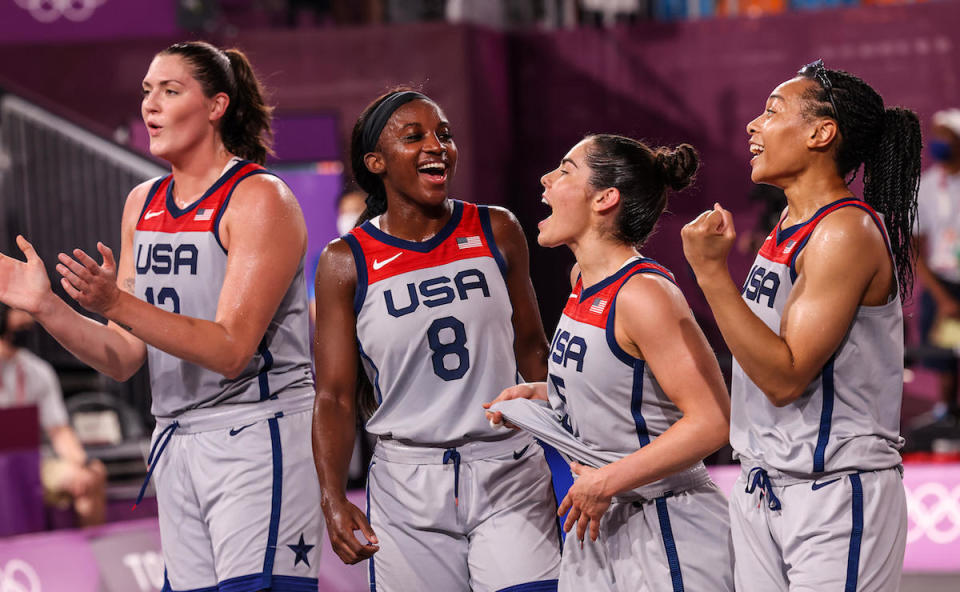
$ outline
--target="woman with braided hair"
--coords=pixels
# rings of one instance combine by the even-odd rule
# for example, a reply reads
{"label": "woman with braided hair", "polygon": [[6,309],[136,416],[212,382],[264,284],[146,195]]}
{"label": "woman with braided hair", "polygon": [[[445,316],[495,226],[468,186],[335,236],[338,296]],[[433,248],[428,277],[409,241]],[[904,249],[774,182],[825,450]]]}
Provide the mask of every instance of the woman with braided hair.
{"label": "woman with braided hair", "polygon": [[[915,215],[921,151],[920,127],[915,113],[901,108],[885,108],[881,97],[867,83],[847,72],[826,69],[819,59],[779,86],[769,95],[764,113],[749,123],[752,181],[782,187],[788,203],[778,224],[766,239],[741,290],[732,280],[725,260],[735,237],[732,215],[717,204],[682,229],[684,250],[734,358],[730,441],[743,468],[730,500],[737,590],[898,590],[906,537],[906,504],[901,478],[899,419],[902,394],[903,338],[901,295],[908,291],[913,277],[910,233]],[[848,181],[862,168],[863,199],[853,196]]]}
{"label": "woman with braided hair", "polygon": [[[368,559],[370,590],[412,590],[545,592],[556,590],[560,539],[555,516],[556,504],[543,451],[528,434],[492,429],[480,406],[519,381],[545,379],[547,345],[529,275],[526,240],[516,218],[505,209],[460,202],[447,195],[459,156],[451,126],[439,104],[419,92],[401,90],[385,94],[370,104],[356,121],[351,142],[351,159],[357,184],[370,195],[360,225],[325,248],[318,264],[316,346],[317,394],[314,413],[314,454],[331,545],[346,564]],[[368,473],[366,514],[348,501],[344,492],[358,404],[355,394],[359,362],[374,394],[372,410],[360,402],[369,417],[365,428],[378,439]]]}

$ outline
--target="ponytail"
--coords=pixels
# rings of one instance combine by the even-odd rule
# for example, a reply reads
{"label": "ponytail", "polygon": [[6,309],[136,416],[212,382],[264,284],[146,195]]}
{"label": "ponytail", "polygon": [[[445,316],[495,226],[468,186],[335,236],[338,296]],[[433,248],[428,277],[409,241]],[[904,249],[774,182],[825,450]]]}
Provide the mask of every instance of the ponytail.
{"label": "ponytail", "polygon": [[181,56],[192,69],[192,75],[200,83],[206,97],[212,97],[219,93],[225,93],[229,98],[229,104],[220,124],[220,135],[226,149],[239,157],[264,165],[268,154],[273,154],[271,146],[273,136],[270,121],[273,108],[265,104],[263,89],[245,55],[239,49],[230,49],[223,51],[208,43],[199,41],[174,44],[157,54]]}
{"label": "ponytail", "polygon": [[864,201],[883,214],[898,275],[900,293],[907,296],[912,288],[914,275],[913,266],[916,256],[911,235],[917,214],[917,198],[921,168],[922,141],[919,120],[914,112],[899,107],[885,109],[881,135],[872,150],[864,155]]}
{"label": "ponytail", "polygon": [[[840,131],[836,157],[837,173],[846,179],[863,165],[863,201],[883,215],[898,280],[899,293],[905,298],[912,292],[916,256],[911,235],[917,211],[917,198],[921,166],[922,141],[918,118],[913,111],[898,107],[885,109],[882,97],[862,79],[845,71],[824,70],[833,88],[830,95],[814,75],[805,76],[819,82],[806,97],[811,115],[832,117],[838,120]],[[832,93],[840,117],[834,114],[829,101]]]}
{"label": "ponytail", "polygon": [[239,49],[229,49],[224,52],[229,59],[235,83],[235,90],[221,125],[221,134],[225,147],[232,153],[261,165],[265,164],[267,154],[272,155],[272,140],[271,117],[273,108],[266,104],[263,97],[264,91],[245,55]]}

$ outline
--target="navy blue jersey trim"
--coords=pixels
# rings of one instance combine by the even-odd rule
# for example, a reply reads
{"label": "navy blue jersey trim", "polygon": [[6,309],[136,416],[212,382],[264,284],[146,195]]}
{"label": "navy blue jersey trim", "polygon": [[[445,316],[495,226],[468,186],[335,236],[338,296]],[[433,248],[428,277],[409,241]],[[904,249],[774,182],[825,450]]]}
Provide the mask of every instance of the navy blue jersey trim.
{"label": "navy blue jersey trim", "polygon": [[228,579],[221,582],[212,590],[217,590],[220,592],[256,592],[266,589],[270,589],[270,577],[263,574],[249,574]]}
{"label": "navy blue jersey trim", "polygon": [[261,401],[271,398],[271,392],[270,394],[268,375],[273,366],[274,360],[270,352],[266,343],[266,337],[265,335],[258,346],[258,350],[263,360],[263,365],[258,375],[258,380],[260,396]]}
{"label": "navy blue jersey trim", "polygon": [[481,205],[477,207],[482,229],[487,241],[489,248],[503,276],[506,280],[508,269],[506,261],[498,247],[494,236],[490,214],[489,207]]}
{"label": "navy blue jersey trim", "polygon": [[[584,287],[581,292],[578,303],[582,303],[586,299],[592,296],[634,270],[635,267],[643,262],[641,258],[621,268],[612,275],[589,287]],[[582,275],[578,279],[582,278]]]}
{"label": "navy blue jersey trim", "polygon": [[274,575],[272,578],[271,592],[316,592],[318,588],[318,578],[291,576]]}
{"label": "navy blue jersey trim", "polygon": [[825,469],[825,453],[831,430],[833,409],[835,397],[834,380],[834,368],[835,356],[832,356],[823,369],[821,375],[822,404],[819,433],[814,453],[813,468],[813,473],[822,473]]}
{"label": "navy blue jersey trim", "polygon": [[364,253],[358,239],[353,235],[348,233],[342,237],[350,248],[353,254],[357,275],[357,284],[354,299],[354,312],[358,316],[364,302],[368,286],[368,279]]}
{"label": "navy blue jersey trim", "polygon": [[[277,175],[264,169],[256,169],[245,174],[236,181],[220,206],[213,225],[213,234],[218,244],[226,254],[228,250],[222,244],[219,231],[221,219],[237,186],[243,180],[251,176],[261,174],[267,174],[273,176]],[[196,206],[196,203],[190,207],[191,209]]]}
{"label": "navy blue jersey trim", "polygon": [[189,590],[184,590],[174,591],[171,586],[169,582],[167,569],[164,567],[164,582],[160,592],[218,592],[219,588],[215,584],[215,586],[193,589]]}
{"label": "navy blue jersey trim", "polygon": [[158,179],[152,186],[148,193],[140,214],[138,218],[138,221],[142,220],[144,215],[149,207],[159,188],[163,181],[171,177],[173,175],[169,174]]}
{"label": "navy blue jersey trim", "polygon": [[[871,218],[880,231],[892,261],[893,257],[892,248],[890,244],[884,224],[872,210],[865,203],[858,199],[854,198],[847,198],[833,203],[823,207],[810,219],[813,220],[825,209],[836,205],[841,204],[837,209],[844,207],[856,207],[866,212]],[[811,231],[800,243],[792,254],[789,265],[791,281],[795,282],[798,274],[796,270],[796,263],[798,256],[809,240],[813,233]],[[808,221],[803,223],[804,225],[810,222]],[[893,269],[896,270],[895,264]]]}
{"label": "navy blue jersey trim", "polygon": [[268,585],[273,572],[281,510],[283,475],[282,447],[277,416],[268,420],[273,450],[273,484],[272,491],[271,512],[266,550],[264,562],[263,575]]}
{"label": "navy blue jersey trim", "polygon": [[543,580],[523,583],[500,589],[496,592],[556,592],[558,588],[558,579],[553,579],[551,580]]}
{"label": "navy blue jersey trim", "polygon": [[363,359],[367,361],[374,370],[374,377],[373,384],[374,386],[376,399],[378,404],[382,404],[382,392],[379,386],[379,369],[370,357],[367,355],[358,338],[357,344],[359,353]]}
{"label": "navy blue jersey trim", "polygon": [[679,559],[677,549],[670,522],[666,499],[670,494],[655,499],[660,528],[669,567],[673,592],[684,592],[684,587]]}
{"label": "navy blue jersey trim", "polygon": [[822,213],[826,210],[839,204],[850,201],[864,203],[856,197],[846,197],[827,204],[818,209],[814,214],[807,219],[785,229],[781,228],[782,220],[778,223],[776,230],[776,234],[775,238],[777,247],[799,230],[807,225],[818,217]]}
{"label": "navy blue jersey trim", "polygon": [[421,253],[427,253],[439,245],[451,235],[459,224],[462,218],[464,205],[461,201],[451,199],[453,210],[451,217],[441,230],[428,240],[421,242],[402,239],[387,234],[368,221],[359,227],[376,240],[394,247]]}
{"label": "navy blue jersey trim", "polygon": [[[632,367],[637,359],[628,353],[617,343],[615,333],[615,327],[616,305],[619,292],[629,279],[628,277],[624,282],[611,297],[610,308],[605,329],[605,335],[608,346],[617,359]],[[675,280],[667,273],[665,273],[659,269],[647,267],[638,269],[632,265],[627,268],[628,272],[632,270],[631,275],[644,273],[658,275],[665,278],[675,285]],[[657,263],[651,259],[640,259],[637,263]]]}
{"label": "navy blue jersey trim", "polygon": [[167,186],[166,195],[166,203],[168,211],[173,218],[178,218],[190,212],[194,209],[205,199],[220,187],[232,178],[234,174],[242,168],[250,163],[250,161],[241,160],[220,176],[217,180],[201,197],[185,208],[181,209],[176,204],[173,195],[173,189],[174,183],[173,178]]}
{"label": "navy blue jersey trim", "polygon": [[[371,506],[370,499],[371,481],[370,476],[376,461],[371,461],[367,468],[366,489],[366,516],[368,524],[372,525],[371,516]],[[370,592],[376,592],[376,581],[375,566],[374,564],[376,555],[375,554],[367,560],[368,562],[369,588]]]}
{"label": "navy blue jersey trim", "polygon": [[852,490],[852,526],[848,558],[846,582],[844,592],[856,592],[858,581],[859,562],[862,538],[864,527],[863,502],[863,493],[861,479],[859,474],[851,474],[849,477]]}
{"label": "navy blue jersey trim", "polygon": [[642,360],[634,360],[633,367],[633,389],[630,395],[630,413],[633,417],[633,422],[637,429],[637,439],[640,443],[641,448],[650,443],[650,432],[647,431],[647,423],[643,416],[643,370],[647,364]]}

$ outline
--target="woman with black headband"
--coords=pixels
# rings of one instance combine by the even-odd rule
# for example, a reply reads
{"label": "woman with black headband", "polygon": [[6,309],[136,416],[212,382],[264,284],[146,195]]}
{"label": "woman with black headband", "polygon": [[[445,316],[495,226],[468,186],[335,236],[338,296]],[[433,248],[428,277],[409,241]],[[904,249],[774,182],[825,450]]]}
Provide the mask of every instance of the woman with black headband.
{"label": "woman with black headband", "polygon": [[[384,94],[365,109],[354,127],[350,156],[357,184],[370,195],[359,226],[324,249],[317,271],[316,398],[314,414],[314,452],[331,543],[342,560],[350,564],[368,558],[371,590],[556,590],[559,559],[559,539],[550,476],[541,448],[526,434],[491,428],[480,405],[521,380],[545,380],[547,345],[529,277],[526,241],[516,219],[506,210],[461,202],[447,197],[457,161],[457,145],[442,109],[428,97],[411,90]],[[370,384],[358,406],[368,417],[367,430],[379,439],[369,469],[367,515],[346,500],[344,486],[354,438],[358,381]],[[365,543],[353,536],[360,529]]]}
{"label": "woman with black headband", "polygon": [[313,397],[303,265],[307,237],[305,224],[296,198],[285,184],[262,167],[269,149],[270,113],[250,64],[239,50],[223,51],[205,42],[174,44],[155,55],[142,82],[141,113],[150,138],[150,153],[171,163],[172,173],[133,187],[124,204],[119,262],[108,247],[98,243],[102,264],[79,249],[58,256],[63,290],[86,309],[108,319],[107,325],[81,315],[53,293],[42,261],[26,240],[18,238],[26,263],[0,255],[0,300],[31,313],[49,333],[82,361],[117,380],[127,380],[149,359],[153,413],[157,422],[148,462],[156,491],[165,570],[164,590],[297,591],[317,589],[317,556],[322,524],[307,432]]}
{"label": "woman with black headband", "polygon": [[[917,115],[903,108],[885,108],[881,96],[857,76],[825,68],[818,59],[771,93],[763,113],[747,125],[753,181],[783,188],[788,203],[778,224],[766,239],[741,290],[727,271],[726,259],[735,237],[732,215],[717,204],[683,228],[684,250],[734,358],[730,440],[743,469],[730,498],[736,585],[738,591],[815,590],[898,590],[906,539],[907,515],[901,472],[899,421],[902,394],[903,342],[901,296],[912,284],[911,230],[915,214],[921,145]],[[862,168],[863,199],[853,196],[848,181]]]}

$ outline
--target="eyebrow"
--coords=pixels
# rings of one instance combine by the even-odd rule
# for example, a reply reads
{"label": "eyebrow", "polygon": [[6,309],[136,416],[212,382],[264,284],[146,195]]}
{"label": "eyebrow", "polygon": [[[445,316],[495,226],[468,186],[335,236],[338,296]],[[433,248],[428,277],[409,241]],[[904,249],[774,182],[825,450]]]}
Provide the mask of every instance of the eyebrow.
{"label": "eyebrow", "polygon": [[768,100],[778,99],[781,100],[785,100],[783,96],[778,94],[771,94],[768,98]]}
{"label": "eyebrow", "polygon": [[566,163],[568,163],[575,167],[575,168],[579,168],[577,164],[572,160],[568,158],[563,158],[561,161],[561,166]]}

